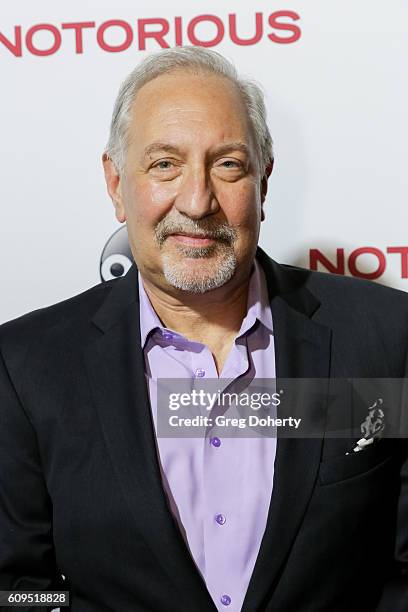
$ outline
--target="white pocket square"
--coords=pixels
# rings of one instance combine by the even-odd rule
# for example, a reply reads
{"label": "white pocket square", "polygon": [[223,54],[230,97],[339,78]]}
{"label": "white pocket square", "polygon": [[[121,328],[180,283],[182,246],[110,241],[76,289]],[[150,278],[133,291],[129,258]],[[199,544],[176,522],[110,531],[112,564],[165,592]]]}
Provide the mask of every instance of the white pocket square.
{"label": "white pocket square", "polygon": [[[364,450],[368,446],[372,444],[375,440],[380,438],[385,428],[385,424],[384,420],[385,416],[383,409],[379,406],[383,406],[383,400],[379,397],[369,409],[368,414],[360,426],[360,429],[363,437],[358,440],[351,452],[359,452]],[[351,454],[348,451],[346,455]]]}

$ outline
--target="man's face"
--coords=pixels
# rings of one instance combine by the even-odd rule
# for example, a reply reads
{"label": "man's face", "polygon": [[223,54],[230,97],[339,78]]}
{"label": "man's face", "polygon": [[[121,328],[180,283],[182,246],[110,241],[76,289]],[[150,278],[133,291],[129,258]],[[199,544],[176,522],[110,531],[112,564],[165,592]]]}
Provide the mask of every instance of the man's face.
{"label": "man's face", "polygon": [[223,286],[232,279],[241,280],[248,274],[257,247],[261,218],[261,208],[266,189],[245,107],[235,86],[228,80],[217,76],[174,72],[157,78],[140,88],[133,105],[124,173],[120,178],[114,170],[112,162],[105,160],[105,169],[108,187],[116,208],[116,216],[121,223],[126,220],[131,249],[142,276],[168,293],[174,293],[174,288],[191,293],[201,293]]}

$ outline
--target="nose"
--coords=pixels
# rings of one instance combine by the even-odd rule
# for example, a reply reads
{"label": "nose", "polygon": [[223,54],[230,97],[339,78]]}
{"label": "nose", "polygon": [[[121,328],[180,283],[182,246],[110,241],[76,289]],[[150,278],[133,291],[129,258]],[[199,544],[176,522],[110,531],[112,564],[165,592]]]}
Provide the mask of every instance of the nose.
{"label": "nose", "polygon": [[184,214],[193,219],[199,219],[218,212],[220,207],[218,201],[214,192],[211,180],[207,173],[205,167],[197,166],[188,170],[184,176],[178,192],[174,202],[175,207],[179,212]]}

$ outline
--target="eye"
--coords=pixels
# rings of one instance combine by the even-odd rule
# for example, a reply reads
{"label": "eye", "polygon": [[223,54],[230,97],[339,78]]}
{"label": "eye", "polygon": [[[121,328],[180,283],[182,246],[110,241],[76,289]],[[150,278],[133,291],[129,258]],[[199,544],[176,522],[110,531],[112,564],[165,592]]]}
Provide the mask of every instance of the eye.
{"label": "eye", "polygon": [[167,160],[162,160],[157,162],[151,167],[153,168],[157,168],[162,170],[166,170],[171,168],[173,165],[171,161]]}
{"label": "eye", "polygon": [[240,167],[240,163],[236,161],[230,160],[224,160],[221,165],[224,167],[229,168],[235,168]]}
{"label": "eye", "polygon": [[243,164],[240,159],[233,158],[231,159],[219,159],[217,162],[216,167],[223,170],[242,170],[243,168]]}
{"label": "eye", "polygon": [[239,180],[244,177],[247,173],[247,163],[241,159],[232,157],[230,158],[225,157],[215,160],[212,170],[215,176],[219,178],[220,180],[230,182],[235,182]]}

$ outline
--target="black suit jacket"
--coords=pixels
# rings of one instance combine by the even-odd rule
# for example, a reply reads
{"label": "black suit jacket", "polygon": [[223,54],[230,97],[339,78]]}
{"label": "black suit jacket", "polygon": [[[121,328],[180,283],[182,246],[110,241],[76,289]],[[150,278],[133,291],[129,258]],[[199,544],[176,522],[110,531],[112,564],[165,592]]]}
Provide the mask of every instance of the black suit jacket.
{"label": "black suit jacket", "polygon": [[[0,326],[0,589],[71,589],[72,612],[210,612],[216,610],[171,514],[162,487],[144,373],[143,355],[140,344],[137,271],[134,265],[125,277],[106,282],[59,304],[29,314]],[[363,452],[346,456],[351,439],[278,439],[274,485],[266,529],[243,607],[243,612],[340,612],[361,611],[402,612],[408,610],[408,536],[407,441],[385,439]],[[266,273],[273,316],[277,377],[403,377],[406,372],[408,337],[408,297],[405,293],[359,280],[313,272],[276,263],[259,250],[257,256]]]}

